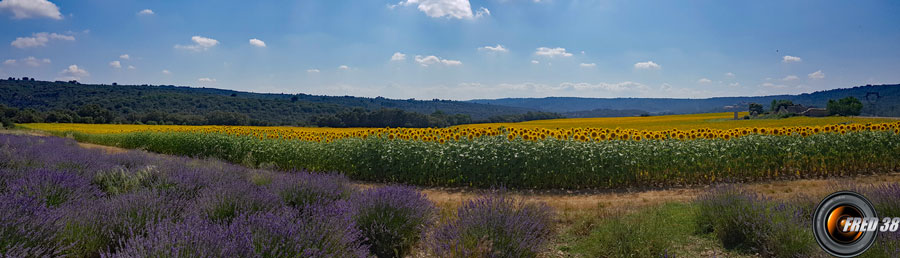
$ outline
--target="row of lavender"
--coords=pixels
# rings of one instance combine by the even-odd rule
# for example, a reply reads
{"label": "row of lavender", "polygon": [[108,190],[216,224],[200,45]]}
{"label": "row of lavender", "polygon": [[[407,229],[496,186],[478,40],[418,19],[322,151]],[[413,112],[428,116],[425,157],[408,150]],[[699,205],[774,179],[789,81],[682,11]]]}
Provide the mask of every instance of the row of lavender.
{"label": "row of lavender", "polygon": [[[822,257],[826,256],[817,245],[812,233],[812,216],[819,199],[802,195],[785,201],[775,200],[760,194],[730,186],[717,187],[698,198],[697,230],[699,234],[712,233],[725,248],[738,250],[767,257]],[[900,217],[900,183],[887,183],[874,185],[833,185],[834,190],[850,190],[858,192],[867,197],[873,204],[880,217]],[[879,234],[875,243],[862,257],[900,257],[900,232],[884,232]]]}
{"label": "row of lavender", "polygon": [[436,208],[425,196],[408,187],[392,186],[359,190],[340,175],[309,174],[304,172],[286,173],[250,169],[215,161],[152,155],[134,151],[111,155],[101,150],[80,148],[74,141],[62,138],[8,135],[0,134],[0,257],[43,257],[47,256],[106,257],[400,257],[416,252],[443,257],[530,257],[545,250],[553,234],[552,211],[545,205],[526,204],[499,195],[486,197],[465,203],[450,218],[438,221]]}

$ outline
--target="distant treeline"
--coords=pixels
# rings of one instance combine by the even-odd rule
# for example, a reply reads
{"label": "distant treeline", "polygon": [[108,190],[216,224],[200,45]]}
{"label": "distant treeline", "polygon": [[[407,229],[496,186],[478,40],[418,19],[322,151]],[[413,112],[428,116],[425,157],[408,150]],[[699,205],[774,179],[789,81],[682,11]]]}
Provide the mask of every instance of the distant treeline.
{"label": "distant treeline", "polygon": [[503,115],[490,117],[486,119],[478,120],[473,120],[470,116],[461,114],[450,115],[440,111],[437,111],[429,115],[411,112],[407,112],[397,109],[384,109],[373,111],[368,111],[360,108],[356,108],[351,111],[343,112],[333,115],[325,115],[317,117],[314,121],[316,125],[328,127],[412,127],[416,128],[431,127],[445,127],[455,125],[474,123],[502,123],[549,119],[563,118],[563,116],[555,113],[543,112],[529,112],[522,114]]}
{"label": "distant treeline", "polygon": [[[75,110],[67,110],[55,109],[44,112],[29,108],[25,109],[11,108],[0,103],[0,118],[5,128],[14,123],[77,123],[100,124],[200,125],[246,125],[265,126],[270,124],[257,120],[251,119],[247,115],[233,112],[213,111],[204,115],[197,115],[160,112],[156,111],[147,113],[131,113],[124,116],[120,116],[107,109],[95,104],[87,104]],[[449,115],[440,111],[435,112],[429,115],[413,112],[408,112],[398,109],[383,109],[375,111],[369,111],[359,108],[332,115],[322,115],[314,118],[311,125],[323,127],[409,127],[413,128],[436,127],[444,127],[463,124],[474,123],[517,122],[534,120],[562,118],[560,114],[543,112],[529,112],[524,114],[496,116],[481,120],[472,120],[470,116],[461,114]]]}
{"label": "distant treeline", "polygon": [[612,109],[593,109],[595,110],[584,111],[564,112],[563,115],[570,118],[583,118],[606,117],[626,117],[641,116],[645,116],[649,115],[649,112],[643,110],[631,109],[620,110]]}
{"label": "distant treeline", "polygon": [[166,86],[142,86],[81,84],[76,81],[60,82],[37,81],[32,78],[10,78],[6,80],[0,79],[0,101],[2,116],[7,122],[26,123],[42,122],[55,123],[167,124],[176,125],[268,125],[350,127],[362,126],[373,127],[440,127],[477,122],[515,122],[560,117],[556,113],[530,113],[525,109],[446,100],[398,100],[382,98],[372,98],[317,96],[302,94],[263,94],[215,89]]}
{"label": "distant treeline", "polygon": [[566,97],[528,98],[517,98],[474,100],[470,102],[532,109],[549,112],[558,112],[570,117],[591,116],[603,116],[603,113],[593,114],[586,110],[604,109],[617,110],[641,110],[657,115],[668,113],[673,114],[682,114],[732,111],[736,108],[745,110],[748,103],[758,103],[767,105],[774,100],[788,100],[795,104],[801,104],[805,106],[823,108],[827,106],[829,101],[850,97],[860,100],[863,105],[860,113],[865,116],[887,116],[900,117],[900,84],[886,84],[884,85],[869,85],[820,91],[795,95],[780,95],[745,97],[720,97],[701,99],[645,98],[588,98]]}

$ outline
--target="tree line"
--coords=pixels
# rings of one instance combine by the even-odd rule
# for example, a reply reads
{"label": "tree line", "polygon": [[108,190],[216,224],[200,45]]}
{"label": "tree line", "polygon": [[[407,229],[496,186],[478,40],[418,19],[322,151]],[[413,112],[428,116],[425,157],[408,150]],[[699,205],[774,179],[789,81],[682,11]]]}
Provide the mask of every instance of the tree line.
{"label": "tree line", "polygon": [[[138,124],[161,125],[243,125],[266,126],[273,125],[262,121],[251,119],[248,115],[234,112],[214,111],[202,115],[171,113],[156,111],[145,113],[118,114],[97,104],[87,104],[73,110],[54,109],[42,112],[31,108],[21,109],[0,104],[0,120],[5,128],[11,127],[13,123],[76,123],[99,124]],[[444,127],[463,124],[478,123],[517,122],[534,120],[562,118],[560,114],[543,112],[529,112],[522,114],[496,116],[480,120],[473,120],[469,115],[459,114],[447,114],[439,110],[429,115],[413,112],[409,112],[398,109],[384,109],[371,111],[360,108],[335,114],[321,115],[312,119],[308,126],[333,127],[409,127],[414,128],[437,127]]]}

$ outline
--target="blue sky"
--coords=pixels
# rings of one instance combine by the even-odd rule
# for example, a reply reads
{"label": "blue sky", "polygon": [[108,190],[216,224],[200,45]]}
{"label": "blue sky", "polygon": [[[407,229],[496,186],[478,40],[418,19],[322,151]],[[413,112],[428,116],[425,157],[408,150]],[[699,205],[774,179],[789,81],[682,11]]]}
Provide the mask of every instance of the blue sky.
{"label": "blue sky", "polygon": [[1,0],[0,5],[0,44],[0,77],[34,77],[42,80],[75,79],[85,83],[168,84],[231,89],[246,91],[427,99],[456,99],[563,96],[598,97],[680,97],[691,98],[799,93],[869,84],[900,83],[900,1],[717,1],[473,0],[257,1]]}

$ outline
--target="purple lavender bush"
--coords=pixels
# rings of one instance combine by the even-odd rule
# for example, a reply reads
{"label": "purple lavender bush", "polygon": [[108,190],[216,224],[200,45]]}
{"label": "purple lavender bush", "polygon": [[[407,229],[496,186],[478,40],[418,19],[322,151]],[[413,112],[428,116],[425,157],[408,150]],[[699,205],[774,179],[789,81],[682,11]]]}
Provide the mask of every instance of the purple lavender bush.
{"label": "purple lavender bush", "polygon": [[317,205],[305,207],[301,211],[291,208],[286,208],[276,211],[251,214],[236,218],[232,225],[244,228],[250,232],[252,245],[256,255],[263,257],[367,257],[369,254],[367,246],[362,242],[363,236],[352,220],[348,215],[348,207],[343,201],[329,205]]}
{"label": "purple lavender bush", "polygon": [[42,202],[49,207],[54,208],[71,201],[76,201],[76,202],[99,198],[104,194],[95,186],[91,185],[89,180],[73,173],[43,169],[38,169],[26,172],[21,178],[8,183],[6,189],[8,193],[17,197],[34,199]]}
{"label": "purple lavender bush", "polygon": [[250,232],[243,228],[225,224],[216,223],[197,217],[191,217],[180,221],[169,220],[160,222],[150,227],[147,234],[141,235],[136,235],[131,238],[120,242],[120,247],[113,252],[104,251],[100,257],[227,257],[254,257]]}
{"label": "purple lavender bush", "polygon": [[[847,188],[860,193],[866,197],[872,204],[877,212],[879,217],[900,217],[900,183],[886,183],[884,184],[858,186],[851,186]],[[900,231],[895,232],[879,232],[876,242],[862,257],[900,257]]]}
{"label": "purple lavender bush", "polygon": [[518,201],[503,195],[481,197],[475,200],[471,200],[459,208],[455,219],[437,228],[427,242],[427,247],[431,255],[442,257],[535,257],[540,253],[547,250],[550,239],[554,234],[553,221],[553,211],[547,206],[543,204],[531,204]]}
{"label": "purple lavender bush", "polygon": [[715,235],[725,248],[750,253],[757,253],[765,257],[804,256],[815,251],[817,246],[810,230],[811,224],[811,208],[803,202],[778,202],[762,195],[738,189],[732,186],[720,186],[707,193],[700,196],[695,202],[698,207],[698,213],[696,218],[698,233],[711,233]]}
{"label": "purple lavender bush", "polygon": [[192,207],[195,207],[190,212],[211,221],[218,222],[227,223],[239,215],[246,213],[271,211],[284,205],[277,195],[273,194],[265,189],[254,185],[246,181],[236,181],[232,182],[224,182],[216,186],[212,186],[202,190],[201,194],[194,201]]}
{"label": "purple lavender bush", "polygon": [[364,243],[370,246],[368,251],[379,257],[406,257],[417,242],[423,238],[423,234],[432,223],[435,213],[435,206],[422,194],[409,187],[397,186],[387,186],[364,191],[356,195],[351,199],[353,219],[365,238]]}
{"label": "purple lavender bush", "polygon": [[0,194],[0,256],[7,257],[50,257],[59,256],[68,248],[58,242],[58,231],[56,225],[60,218],[60,214],[46,206],[40,201],[34,199],[22,198],[6,194]]}
{"label": "purple lavender bush", "polygon": [[266,187],[276,194],[289,206],[299,208],[315,204],[328,204],[348,197],[352,194],[354,190],[345,176],[339,175],[312,174],[304,172],[294,172],[289,174],[279,174],[271,175],[270,183]]}
{"label": "purple lavender bush", "polygon": [[124,194],[92,202],[84,207],[68,207],[62,211],[66,214],[61,221],[60,239],[72,246],[66,252],[69,256],[84,257],[96,257],[100,251],[116,247],[118,242],[136,235],[145,234],[148,227],[165,220],[178,219],[185,205],[184,201],[168,196],[161,192],[148,190],[140,192]]}
{"label": "purple lavender bush", "polygon": [[348,179],[341,175],[312,174],[301,171],[286,173],[251,169],[218,161],[162,156],[137,151],[115,154],[82,148],[70,139],[0,134],[0,257],[338,257],[405,256],[422,237],[434,216],[434,207],[424,196],[409,188],[392,186],[357,193]]}

